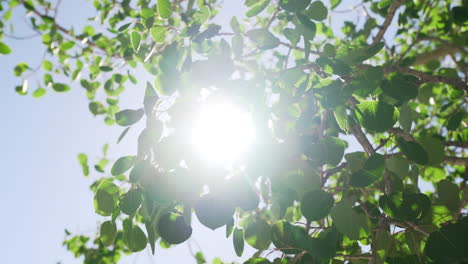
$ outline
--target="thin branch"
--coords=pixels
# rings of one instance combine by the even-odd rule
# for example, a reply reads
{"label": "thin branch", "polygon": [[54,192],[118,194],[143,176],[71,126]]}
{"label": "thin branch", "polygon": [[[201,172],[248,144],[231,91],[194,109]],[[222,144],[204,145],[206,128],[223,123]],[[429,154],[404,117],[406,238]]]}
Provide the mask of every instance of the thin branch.
{"label": "thin branch", "polygon": [[350,131],[355,137],[364,149],[369,156],[373,154],[374,154],[375,151],[372,145],[364,133],[359,125],[356,124],[350,127]]}
{"label": "thin branch", "polygon": [[[395,72],[411,75],[415,76],[415,77],[419,78],[422,83],[444,83],[449,84],[468,93],[468,84],[462,80],[458,78],[453,78],[449,77],[432,75],[424,72],[409,68],[397,66],[387,66],[383,69],[386,74],[390,73]],[[366,64],[362,64],[358,66],[361,69],[367,69],[373,66]]]}
{"label": "thin branch", "polygon": [[373,40],[372,44],[370,45],[373,45],[379,42],[383,39],[384,35],[385,34],[393,19],[397,9],[399,7],[403,4],[404,0],[396,0],[392,1],[391,5],[388,10],[387,15],[384,22],[376,36]]}
{"label": "thin branch", "polygon": [[349,255],[337,254],[336,257],[341,257],[345,259],[367,259],[369,260],[373,257],[370,255]]}
{"label": "thin branch", "polygon": [[400,137],[407,141],[415,141],[415,140],[412,136],[408,134],[403,130],[399,128],[391,128],[387,131],[390,133]]}
{"label": "thin branch", "polygon": [[463,148],[468,148],[468,142],[453,141],[449,141],[444,143],[448,146],[451,146]]}
{"label": "thin branch", "polygon": [[443,163],[453,165],[468,166],[468,158],[457,157],[451,156],[446,156],[443,161]]}

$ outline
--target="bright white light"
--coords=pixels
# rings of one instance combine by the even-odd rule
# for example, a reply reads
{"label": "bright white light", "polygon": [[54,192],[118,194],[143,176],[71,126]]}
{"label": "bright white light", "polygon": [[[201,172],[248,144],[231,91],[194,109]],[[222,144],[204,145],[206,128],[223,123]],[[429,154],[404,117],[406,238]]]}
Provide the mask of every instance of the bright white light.
{"label": "bright white light", "polygon": [[233,105],[225,103],[204,105],[198,117],[195,121],[192,133],[192,142],[197,153],[206,161],[227,167],[230,167],[242,154],[246,152],[254,139],[254,127],[252,118],[250,114],[241,110]]}

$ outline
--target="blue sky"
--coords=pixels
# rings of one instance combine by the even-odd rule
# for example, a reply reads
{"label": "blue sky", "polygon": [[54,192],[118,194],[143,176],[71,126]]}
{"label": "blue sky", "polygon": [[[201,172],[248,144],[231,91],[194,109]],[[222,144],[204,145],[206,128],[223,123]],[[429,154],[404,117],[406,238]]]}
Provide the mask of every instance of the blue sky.
{"label": "blue sky", "polygon": [[[75,83],[69,93],[58,94],[50,91],[42,98],[36,99],[31,96],[20,96],[14,90],[14,86],[19,85],[21,80],[14,77],[12,69],[17,62],[24,61],[35,67],[40,61],[43,51],[39,38],[17,41],[6,38],[3,40],[12,46],[14,52],[7,56],[0,56],[0,77],[2,89],[0,111],[3,115],[0,131],[0,159],[3,169],[4,186],[0,194],[2,237],[0,241],[0,248],[2,252],[2,263],[81,263],[61,246],[65,227],[72,232],[93,235],[103,218],[95,214],[93,209],[92,194],[88,187],[92,181],[83,177],[75,155],[81,152],[89,154],[92,161],[100,157],[102,144],[111,142],[110,151],[111,162],[122,155],[134,154],[137,129],[132,129],[123,142],[118,145],[114,144],[122,129],[105,125],[101,118],[95,118],[88,112],[88,103],[83,89]],[[198,224],[194,216],[194,237],[208,259],[219,256],[226,261],[239,260],[235,255],[231,239],[225,239],[223,227],[214,232]],[[172,263],[175,259],[179,263],[195,263],[186,243],[167,250],[157,249],[156,255],[152,258],[147,251],[124,258],[123,263]],[[80,29],[90,13],[92,2],[83,0],[63,1],[58,21],[69,29],[72,25]],[[136,108],[141,104],[144,91],[143,87],[137,86],[127,90],[123,97],[122,108]],[[224,26],[228,25],[230,16],[243,13],[241,1],[225,0],[219,20]],[[21,36],[31,33],[25,25],[22,10],[14,15],[13,20],[17,26],[15,34]],[[250,256],[255,251],[247,246],[243,256]],[[30,81],[31,90],[37,87],[33,77]]]}

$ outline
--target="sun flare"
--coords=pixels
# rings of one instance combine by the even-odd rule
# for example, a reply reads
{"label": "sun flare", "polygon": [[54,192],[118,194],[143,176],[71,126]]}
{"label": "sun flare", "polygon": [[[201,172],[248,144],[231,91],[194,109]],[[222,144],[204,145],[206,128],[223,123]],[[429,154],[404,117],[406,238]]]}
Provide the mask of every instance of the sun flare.
{"label": "sun flare", "polygon": [[192,130],[192,142],[195,149],[204,160],[228,167],[233,165],[242,154],[246,152],[253,141],[255,135],[253,121],[250,113],[243,111],[239,108],[231,104],[225,103],[218,103],[216,104],[208,104],[203,106]]}

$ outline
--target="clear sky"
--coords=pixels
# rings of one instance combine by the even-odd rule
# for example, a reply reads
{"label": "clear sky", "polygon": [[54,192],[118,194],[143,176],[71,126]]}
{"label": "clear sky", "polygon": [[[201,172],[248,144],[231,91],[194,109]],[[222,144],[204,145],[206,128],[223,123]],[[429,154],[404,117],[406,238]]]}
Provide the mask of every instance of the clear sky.
{"label": "clear sky", "polygon": [[[69,93],[58,94],[50,91],[42,98],[36,99],[31,96],[20,96],[14,90],[14,86],[19,85],[21,80],[13,77],[13,68],[17,62],[24,61],[35,67],[42,57],[43,49],[39,38],[20,41],[4,38],[5,42],[12,46],[14,52],[7,56],[0,56],[0,77],[2,93],[0,97],[0,111],[3,115],[0,127],[0,160],[3,170],[3,186],[0,195],[2,237],[0,244],[2,263],[80,263],[61,244],[64,238],[64,228],[74,233],[91,235],[97,230],[103,218],[94,213],[92,192],[88,189],[91,180],[83,177],[76,157],[79,152],[89,153],[91,162],[100,157],[102,145],[107,142],[111,144],[109,152],[111,163],[120,156],[135,153],[135,139],[138,134],[138,129],[132,129],[123,142],[118,145],[114,144],[122,129],[105,125],[101,118],[95,118],[88,112],[88,103],[83,89],[76,83],[72,84],[72,89]],[[193,239],[199,244],[208,260],[218,256],[225,261],[240,260],[235,255],[231,239],[225,239],[224,228],[212,231],[199,224],[194,216],[194,232]],[[168,250],[157,249],[157,254],[153,258],[147,251],[124,258],[123,263],[174,263],[195,263],[185,242]],[[64,0],[57,20],[69,29],[72,25],[80,29],[91,13],[91,1],[79,0]],[[243,14],[242,1],[225,0],[219,20],[224,26],[228,25],[231,16]],[[143,86],[128,87],[121,108],[137,108],[141,104],[144,91]],[[25,26],[22,10],[14,15],[14,23],[18,25],[14,34],[20,36],[28,35],[32,32]],[[246,244],[245,257],[250,255],[255,251]],[[30,85],[32,90],[36,89],[34,78],[30,78]],[[340,10],[350,6],[342,4]],[[354,1],[342,1],[351,5]],[[192,242],[195,253],[197,247]]]}

